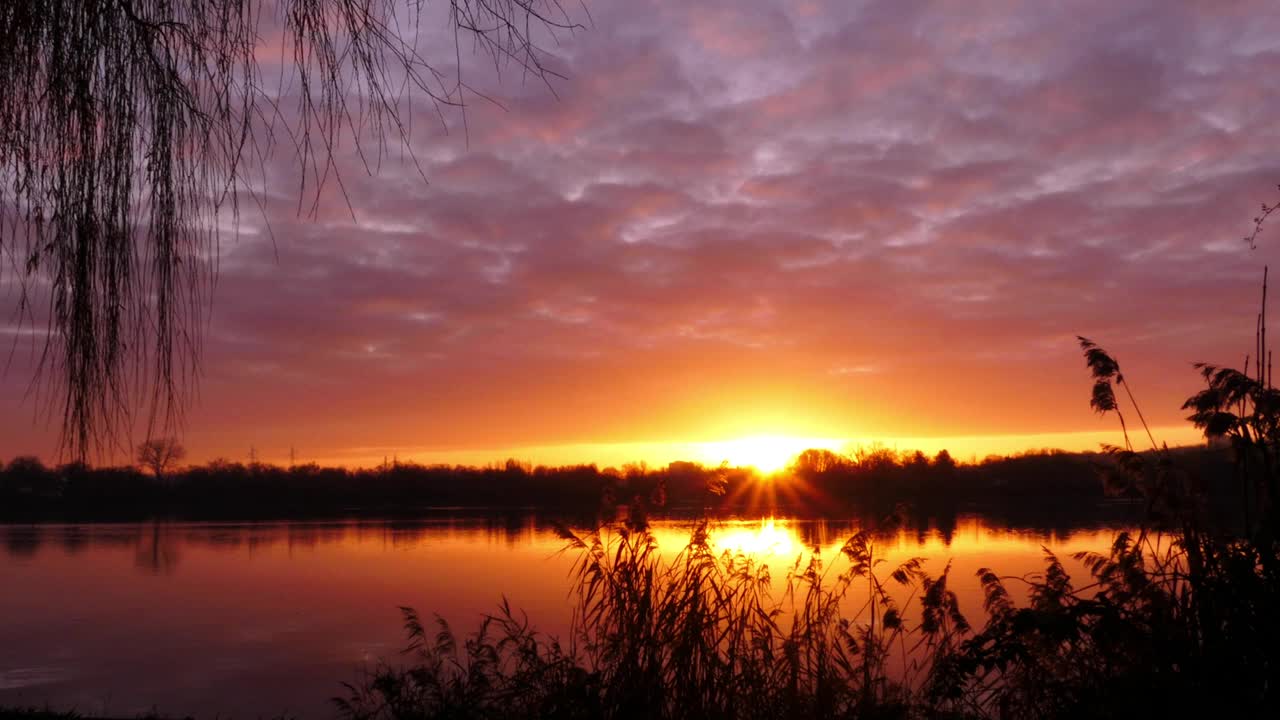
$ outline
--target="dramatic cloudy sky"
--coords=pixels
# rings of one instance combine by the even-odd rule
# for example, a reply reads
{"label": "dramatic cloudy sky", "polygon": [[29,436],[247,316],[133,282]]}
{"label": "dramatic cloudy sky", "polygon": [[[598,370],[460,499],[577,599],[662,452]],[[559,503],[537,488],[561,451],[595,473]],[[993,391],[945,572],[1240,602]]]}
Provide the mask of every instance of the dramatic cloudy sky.
{"label": "dramatic cloudy sky", "polygon": [[[265,202],[275,246],[250,214],[241,239],[224,242],[200,388],[183,436],[194,457],[282,457],[363,462],[390,454],[435,459],[617,460],[628,454],[663,460],[662,446],[774,434],[983,450],[1116,441],[1112,422],[1089,412],[1087,376],[1073,337],[1087,334],[1117,354],[1154,425],[1178,426],[1181,401],[1198,387],[1192,360],[1239,364],[1251,348],[1262,265],[1280,259],[1280,226],[1250,252],[1243,240],[1260,203],[1280,199],[1280,13],[1267,1],[929,2],[925,1],[593,0],[590,27],[552,46],[556,96],[508,68],[497,81],[478,58],[464,61],[468,78],[506,106],[472,104],[467,135],[454,113],[447,134],[425,109],[415,115],[412,143],[429,182],[395,153],[370,177],[342,150],[354,221],[332,183],[316,218],[298,217],[296,168],[283,159],[269,168]],[[3,381],[0,456],[49,451],[55,434],[20,397],[27,379],[21,356]],[[1168,429],[1170,442],[1193,437]]]}

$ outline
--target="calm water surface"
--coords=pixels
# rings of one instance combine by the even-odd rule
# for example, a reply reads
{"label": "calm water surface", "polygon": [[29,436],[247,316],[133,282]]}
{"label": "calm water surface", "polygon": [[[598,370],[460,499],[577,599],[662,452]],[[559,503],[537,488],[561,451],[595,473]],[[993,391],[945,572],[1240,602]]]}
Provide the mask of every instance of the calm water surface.
{"label": "calm water surface", "polygon": [[[147,712],[204,717],[333,716],[330,699],[381,657],[394,662],[404,643],[398,606],[439,613],[458,631],[469,631],[505,597],[547,633],[564,634],[570,618],[568,573],[573,561],[548,523],[532,516],[470,517],[438,513],[417,521],[0,525],[0,705],[33,705],[127,716]],[[928,557],[927,569],[935,573],[952,563],[952,584],[971,620],[981,623],[981,592],[974,573],[984,565],[1015,577],[1042,570],[1044,546],[1065,557],[1079,550],[1105,550],[1117,531],[1113,522],[1055,529],[1010,529],[980,515],[963,515],[941,526],[925,521],[880,541],[889,564],[914,556]],[[752,553],[769,563],[779,589],[793,560],[815,546],[830,559],[857,524],[831,521],[756,518],[719,521],[711,541],[721,548]],[[659,521],[654,528],[664,552],[679,550],[688,536],[688,521]]]}

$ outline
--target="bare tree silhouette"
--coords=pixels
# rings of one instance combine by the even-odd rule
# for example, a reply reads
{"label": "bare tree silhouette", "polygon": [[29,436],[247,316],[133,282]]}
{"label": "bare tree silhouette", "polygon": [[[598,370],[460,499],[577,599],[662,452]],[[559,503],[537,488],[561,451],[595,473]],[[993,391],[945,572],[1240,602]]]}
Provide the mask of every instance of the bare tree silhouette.
{"label": "bare tree silhouette", "polygon": [[[349,132],[368,171],[390,142],[407,139],[410,101],[425,97],[438,111],[476,96],[461,72],[464,49],[547,83],[554,76],[538,43],[579,27],[556,0],[451,0],[438,14],[449,30],[444,62],[427,59],[423,0],[5,0],[0,6],[0,265],[16,279],[20,321],[48,323],[42,355],[33,388],[49,387],[53,411],[62,413],[62,446],[80,458],[109,444],[119,447],[119,432],[144,408],[148,427],[177,423],[198,369],[201,320],[212,284],[219,236],[238,227],[241,201],[259,201],[250,182],[277,145],[294,154],[300,170],[300,212],[311,197],[313,213],[322,186],[343,181],[333,161],[336,144]],[[281,70],[265,72],[258,58],[277,54]]]}
{"label": "bare tree silhouette", "polygon": [[139,464],[150,470],[157,480],[163,480],[167,471],[175,464],[186,457],[186,449],[173,437],[147,439],[137,447],[137,460]]}

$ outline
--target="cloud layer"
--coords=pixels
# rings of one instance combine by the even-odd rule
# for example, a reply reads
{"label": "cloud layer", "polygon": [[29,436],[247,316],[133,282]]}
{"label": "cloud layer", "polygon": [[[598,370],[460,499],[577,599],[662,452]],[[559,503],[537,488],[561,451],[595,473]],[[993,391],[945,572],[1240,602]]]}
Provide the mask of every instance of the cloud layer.
{"label": "cloud layer", "polygon": [[[798,2],[592,2],[590,27],[548,46],[565,79],[548,88],[474,63],[467,78],[507,108],[476,102],[446,130],[418,107],[412,144],[430,184],[394,152],[372,176],[343,148],[344,190],[327,185],[315,217],[298,214],[296,167],[282,159],[266,169],[265,218],[246,216],[242,237],[224,243],[199,395],[186,434],[194,456],[241,455],[250,446],[330,458],[369,448],[497,449],[526,445],[713,439],[768,431],[850,438],[1069,432],[1110,427],[1087,410],[1087,381],[1073,336],[1088,334],[1120,356],[1156,424],[1178,423],[1180,401],[1196,388],[1190,360],[1239,363],[1251,346],[1260,268],[1280,254],[1269,236],[1251,253],[1242,241],[1260,202],[1273,200],[1280,177],[1280,16],[1265,2]],[[50,434],[25,405],[0,422],[0,456],[48,447]],[[7,404],[22,393],[25,363],[19,359],[2,382]]]}

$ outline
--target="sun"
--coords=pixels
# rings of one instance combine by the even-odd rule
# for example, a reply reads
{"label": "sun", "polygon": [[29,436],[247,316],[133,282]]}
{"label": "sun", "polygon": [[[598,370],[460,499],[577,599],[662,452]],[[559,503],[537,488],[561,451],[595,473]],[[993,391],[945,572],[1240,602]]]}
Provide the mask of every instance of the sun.
{"label": "sun", "polygon": [[702,461],[714,465],[723,462],[740,467],[752,467],[765,474],[775,473],[789,466],[796,456],[808,449],[824,449],[837,450],[845,445],[844,441],[827,438],[819,438],[782,435],[756,435],[729,440],[701,443]]}

